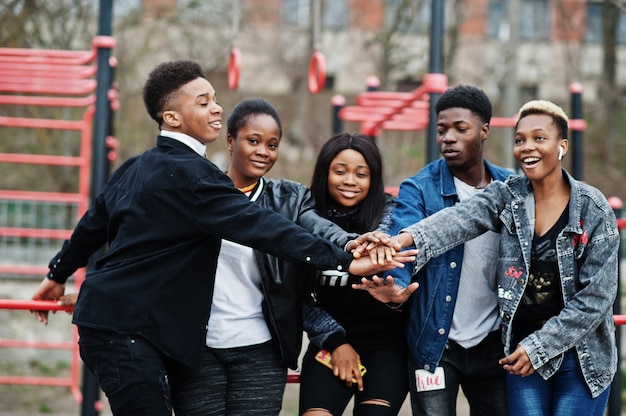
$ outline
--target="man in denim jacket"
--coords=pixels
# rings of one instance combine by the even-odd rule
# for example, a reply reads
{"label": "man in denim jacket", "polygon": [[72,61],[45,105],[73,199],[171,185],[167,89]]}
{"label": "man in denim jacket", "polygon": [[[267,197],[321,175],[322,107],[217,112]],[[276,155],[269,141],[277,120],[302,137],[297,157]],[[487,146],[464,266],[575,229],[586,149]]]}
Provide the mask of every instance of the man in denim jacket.
{"label": "man in denim jacket", "polygon": [[[406,332],[410,356],[411,403],[414,414],[428,416],[455,415],[458,390],[462,388],[474,415],[506,416],[506,374],[497,362],[503,355],[498,312],[495,267],[498,250],[498,235],[492,232],[451,250],[433,259],[413,277],[421,286],[406,305]],[[473,86],[460,85],[445,91],[436,104],[437,120],[437,141],[443,158],[428,164],[417,174],[401,182],[395,209],[392,213],[392,236],[403,228],[481,191],[490,181],[506,179],[513,172],[490,164],[484,158],[484,144],[488,136],[492,109],[490,101],[483,91]],[[409,267],[389,273],[406,284],[412,279],[412,271]]]}

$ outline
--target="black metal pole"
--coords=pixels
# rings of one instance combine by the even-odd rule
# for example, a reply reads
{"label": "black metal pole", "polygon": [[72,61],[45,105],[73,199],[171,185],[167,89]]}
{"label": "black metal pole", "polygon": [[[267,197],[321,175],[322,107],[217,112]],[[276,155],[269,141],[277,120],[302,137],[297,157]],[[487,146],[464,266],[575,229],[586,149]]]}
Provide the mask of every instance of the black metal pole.
{"label": "black metal pole", "polygon": [[343,123],[340,117],[339,113],[341,109],[345,106],[346,100],[344,96],[340,95],[335,95],[331,98],[332,112],[332,134],[337,134],[343,131]]}
{"label": "black metal pole", "polygon": [[[97,45],[97,66],[96,109],[95,113],[92,143],[92,165],[90,199],[93,204],[96,197],[102,190],[108,178],[109,172],[109,165],[107,157],[106,138],[109,133],[111,112],[108,94],[112,81],[112,72],[109,62],[111,55],[111,47],[106,45]],[[83,372],[81,416],[97,416],[99,413],[97,405],[100,399],[100,389],[96,378],[89,369],[83,366]],[[98,36],[111,36],[112,32],[113,10],[113,0],[100,0]],[[92,256],[88,267],[92,267],[95,260],[104,253],[100,251]]]}
{"label": "black metal pole", "polygon": [[[573,156],[572,154],[572,173],[575,178],[579,180],[583,180],[583,132],[579,125],[578,127],[572,130],[571,135]],[[575,83],[570,86],[571,98],[571,118],[574,120],[583,120],[582,85],[578,83]]]}
{"label": "black metal pole", "polygon": [[[443,73],[443,48],[444,20],[445,2],[438,0],[431,0],[431,21],[430,36],[429,73]],[[429,122],[427,132],[427,163],[435,160],[439,158],[439,152],[436,140],[437,136],[437,118],[435,109],[435,105],[441,94],[437,93],[431,93],[429,103]]]}
{"label": "black metal pole", "polygon": [[[617,368],[618,370],[611,384],[611,388],[608,403],[608,416],[621,416],[621,394],[622,390],[621,373],[621,325],[616,325],[615,329],[616,345],[618,354],[617,361]],[[617,296],[613,306],[613,311],[614,315],[621,315],[621,286],[620,282],[621,278],[621,263],[623,246],[620,241],[618,256],[618,268],[617,291]],[[613,197],[608,200],[615,213],[617,219],[622,217],[623,203],[618,197]]]}

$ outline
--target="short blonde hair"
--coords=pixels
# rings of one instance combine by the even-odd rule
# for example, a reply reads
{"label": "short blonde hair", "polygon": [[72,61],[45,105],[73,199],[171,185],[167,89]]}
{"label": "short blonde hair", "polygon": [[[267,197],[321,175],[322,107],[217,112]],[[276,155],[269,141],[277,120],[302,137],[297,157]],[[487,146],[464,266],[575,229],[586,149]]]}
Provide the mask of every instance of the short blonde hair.
{"label": "short blonde hair", "polygon": [[564,139],[567,139],[567,135],[569,128],[569,119],[564,110],[559,106],[547,100],[532,100],[523,105],[518,112],[516,127],[521,119],[529,115],[538,114],[546,115],[551,117],[556,125],[560,136]]}

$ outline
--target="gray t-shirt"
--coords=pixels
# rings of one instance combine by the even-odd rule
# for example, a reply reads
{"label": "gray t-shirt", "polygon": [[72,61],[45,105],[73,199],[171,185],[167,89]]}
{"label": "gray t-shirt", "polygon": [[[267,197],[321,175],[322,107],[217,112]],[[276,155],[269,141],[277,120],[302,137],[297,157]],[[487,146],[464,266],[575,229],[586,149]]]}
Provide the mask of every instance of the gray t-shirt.
{"label": "gray t-shirt", "polygon": [[[458,292],[449,338],[465,348],[469,348],[477,345],[491,332],[497,329],[500,325],[500,319],[498,313],[496,273],[496,264],[499,252],[499,234],[489,231],[480,236],[465,243],[464,247],[463,262],[462,267]],[[467,199],[482,191],[454,177],[454,181],[460,200]]]}

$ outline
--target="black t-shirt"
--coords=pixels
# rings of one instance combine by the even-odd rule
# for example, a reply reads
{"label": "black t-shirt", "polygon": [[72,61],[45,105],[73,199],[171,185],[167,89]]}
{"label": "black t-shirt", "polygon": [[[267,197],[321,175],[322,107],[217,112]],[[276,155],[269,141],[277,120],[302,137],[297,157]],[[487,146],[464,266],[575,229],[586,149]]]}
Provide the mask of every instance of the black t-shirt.
{"label": "black t-shirt", "polygon": [[531,250],[531,263],[528,281],[513,324],[514,345],[530,334],[543,326],[548,319],[559,314],[564,305],[561,287],[561,282],[557,259],[556,240],[559,234],[568,223],[568,207],[566,207],[559,219],[548,232],[541,236],[534,235]]}

